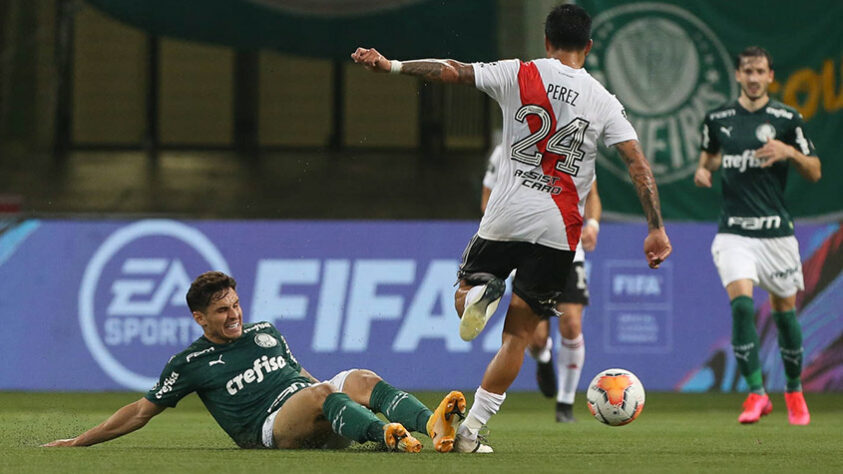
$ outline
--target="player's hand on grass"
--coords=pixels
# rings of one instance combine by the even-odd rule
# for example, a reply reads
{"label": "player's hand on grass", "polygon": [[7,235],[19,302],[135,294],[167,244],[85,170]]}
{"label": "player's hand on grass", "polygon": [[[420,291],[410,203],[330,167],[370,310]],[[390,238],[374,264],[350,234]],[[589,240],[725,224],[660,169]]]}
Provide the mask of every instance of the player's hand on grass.
{"label": "player's hand on grass", "polygon": [[649,267],[655,269],[672,253],[672,247],[663,226],[658,228],[651,229],[644,242],[644,252],[648,262]]}
{"label": "player's hand on grass", "polygon": [[703,187],[708,188],[712,187],[711,175],[711,171],[705,168],[699,167],[696,171],[694,177],[694,184],[699,187]]}
{"label": "player's hand on grass", "polygon": [[391,62],[387,59],[374,48],[370,49],[362,48],[358,47],[355,52],[351,54],[351,57],[355,63],[361,64],[368,70],[376,72],[389,72],[391,68]]}
{"label": "player's hand on grass", "polygon": [[68,439],[61,439],[57,440],[41,445],[41,447],[70,447],[75,446],[74,441],[75,443],[76,438],[72,438]]}
{"label": "player's hand on grass", "polygon": [[790,146],[778,140],[770,138],[763,146],[755,151],[756,158],[762,161],[761,167],[764,168],[768,167],[779,161],[785,160],[793,154],[793,148]]}

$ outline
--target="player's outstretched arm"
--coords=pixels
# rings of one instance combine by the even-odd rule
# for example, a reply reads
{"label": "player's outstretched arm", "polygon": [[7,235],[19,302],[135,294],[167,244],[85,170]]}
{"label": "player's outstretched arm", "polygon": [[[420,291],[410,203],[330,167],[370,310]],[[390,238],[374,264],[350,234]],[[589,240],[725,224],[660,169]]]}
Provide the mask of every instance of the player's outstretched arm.
{"label": "player's outstretched arm", "polygon": [[709,188],[712,187],[711,174],[712,172],[717,170],[720,166],[722,158],[720,153],[710,153],[703,150],[700,155],[698,166],[694,176],[694,182],[696,186]]}
{"label": "player's outstretched arm", "polygon": [[122,407],[101,424],[74,438],[66,439],[61,439],[42,445],[44,447],[74,447],[89,446],[107,441],[132,432],[144,426],[153,417],[164,411],[166,407],[157,405],[142,397],[137,401]]}
{"label": "player's outstretched arm", "polygon": [[644,246],[645,255],[651,268],[656,268],[672,253],[672,248],[664,228],[661,214],[659,197],[655,180],[648,162],[641,149],[639,142],[635,140],[629,140],[617,144],[616,147],[628,168],[629,175],[633,183],[645,214],[649,229],[648,235],[645,239]]}
{"label": "player's outstretched arm", "polygon": [[366,69],[376,72],[391,72],[420,77],[428,81],[458,84],[475,85],[474,69],[472,65],[449,59],[428,59],[405,61],[388,60],[374,48],[358,48],[351,56],[355,63],[363,65]]}

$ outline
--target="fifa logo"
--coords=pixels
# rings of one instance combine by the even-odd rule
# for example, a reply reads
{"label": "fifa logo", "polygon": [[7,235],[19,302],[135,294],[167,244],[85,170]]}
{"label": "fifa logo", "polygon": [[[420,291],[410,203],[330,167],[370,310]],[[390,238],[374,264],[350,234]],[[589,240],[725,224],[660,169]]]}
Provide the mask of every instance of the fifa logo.
{"label": "fifa logo", "polygon": [[661,283],[659,277],[654,275],[634,274],[618,274],[613,276],[612,283],[612,290],[614,295],[651,296],[662,295],[662,290]]}

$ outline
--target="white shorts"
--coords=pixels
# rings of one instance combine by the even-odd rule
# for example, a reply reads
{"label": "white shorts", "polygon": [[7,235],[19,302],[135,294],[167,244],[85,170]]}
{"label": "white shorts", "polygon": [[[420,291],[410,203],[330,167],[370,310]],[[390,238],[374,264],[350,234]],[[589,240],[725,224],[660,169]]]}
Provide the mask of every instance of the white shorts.
{"label": "white shorts", "polygon": [[781,298],[789,297],[804,289],[802,269],[797,239],[793,236],[774,238],[753,238],[734,234],[718,233],[712,243],[711,250],[713,259],[724,287],[737,280],[748,279],[769,292]]}
{"label": "white shorts", "polygon": [[[267,416],[262,426],[262,443],[264,447],[271,448],[275,448],[273,437],[273,428],[274,422],[281,408],[279,408]],[[350,373],[356,369],[349,369],[339,373],[330,379],[323,381],[332,384],[337,391],[341,392],[344,386],[345,381]]]}

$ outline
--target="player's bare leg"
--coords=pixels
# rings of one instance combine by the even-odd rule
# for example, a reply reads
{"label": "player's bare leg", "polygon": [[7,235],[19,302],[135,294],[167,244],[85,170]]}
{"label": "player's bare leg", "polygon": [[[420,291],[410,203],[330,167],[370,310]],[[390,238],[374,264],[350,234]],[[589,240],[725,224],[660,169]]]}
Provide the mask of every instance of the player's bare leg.
{"label": "player's bare leg", "polygon": [[460,425],[455,446],[456,452],[470,452],[491,453],[492,449],[478,441],[478,433],[492,415],[498,411],[505,398],[505,393],[517,376],[523,362],[525,351],[540,319],[523,299],[513,294],[507,314],[503,331],[501,347],[486,369],[481,385],[477,390],[474,402],[464,422]]}
{"label": "player's bare leg", "polygon": [[373,389],[383,379],[374,372],[366,369],[357,369],[350,372],[345,380],[342,388],[342,392],[347,394],[352,400],[361,405],[371,409],[370,402]]}
{"label": "player's bare leg", "polygon": [[545,319],[539,322],[536,327],[536,330],[533,335],[528,346],[528,350],[532,353],[537,353],[543,350],[550,335],[549,320]]}
{"label": "player's bare leg", "polygon": [[580,378],[585,356],[584,340],[582,334],[582,318],[584,305],[576,303],[564,303],[557,306],[557,310],[561,313],[559,317],[560,348],[557,357],[558,383],[557,391],[556,416],[557,422],[572,422],[576,421],[573,415],[573,405],[577,386]]}
{"label": "player's bare leg", "polygon": [[333,431],[329,421],[324,416],[322,407],[327,396],[335,391],[329,384],[322,383],[303,389],[293,395],[282,406],[273,424],[273,438],[277,449],[285,449],[317,448],[326,445],[348,445],[349,441]]}
{"label": "player's bare leg", "polygon": [[552,360],[552,351],[553,341],[550,335],[550,324],[548,319],[543,319],[538,324],[527,349],[529,354],[536,362],[536,379],[540,392],[546,397],[550,398],[555,396],[557,392],[557,381]]}
{"label": "player's bare leg", "polygon": [[801,327],[796,317],[795,309],[796,303],[796,295],[781,297],[770,293],[770,300],[772,308],[772,314],[778,330],[778,343],[787,381],[785,394],[789,423],[795,425],[806,425],[810,423],[810,414],[802,390],[801,381],[802,359],[803,355]]}
{"label": "player's bare leg", "polygon": [[541,319],[524,300],[514,293],[508,310],[502,335],[502,343],[497,353],[488,366],[484,375],[481,385],[484,389],[492,393],[502,394],[506,391],[517,376],[523,362],[524,352],[531,339],[536,327]]}

